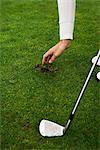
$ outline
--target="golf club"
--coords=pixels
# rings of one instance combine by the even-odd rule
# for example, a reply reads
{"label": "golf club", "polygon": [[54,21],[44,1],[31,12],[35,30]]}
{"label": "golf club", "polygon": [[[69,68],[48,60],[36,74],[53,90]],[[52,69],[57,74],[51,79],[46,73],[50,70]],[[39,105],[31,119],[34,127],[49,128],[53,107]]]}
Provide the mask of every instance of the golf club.
{"label": "golf club", "polygon": [[76,101],[70,114],[66,124],[65,127],[51,121],[47,120],[43,120],[40,122],[39,129],[41,135],[45,137],[50,137],[63,136],[70,126],[71,123],[74,117],[76,111],[78,107],[82,97],[87,86],[91,76],[96,65],[98,61],[100,54],[100,50],[99,50],[97,55],[96,60],[93,64],[85,81],[85,83],[84,83],[82,88]]}

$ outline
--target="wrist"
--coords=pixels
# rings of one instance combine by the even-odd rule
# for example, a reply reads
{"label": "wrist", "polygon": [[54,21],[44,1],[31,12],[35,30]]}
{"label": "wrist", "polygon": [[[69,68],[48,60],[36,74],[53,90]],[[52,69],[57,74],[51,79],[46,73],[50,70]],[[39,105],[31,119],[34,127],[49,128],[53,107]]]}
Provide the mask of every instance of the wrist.
{"label": "wrist", "polygon": [[69,47],[71,44],[71,40],[69,39],[62,39],[64,40],[60,40],[60,43],[64,45],[65,47]]}

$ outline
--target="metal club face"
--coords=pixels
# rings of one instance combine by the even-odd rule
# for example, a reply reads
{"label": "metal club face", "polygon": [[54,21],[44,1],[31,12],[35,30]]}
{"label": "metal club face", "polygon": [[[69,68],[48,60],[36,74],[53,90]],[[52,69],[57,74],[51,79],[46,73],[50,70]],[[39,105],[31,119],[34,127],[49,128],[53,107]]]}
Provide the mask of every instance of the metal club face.
{"label": "metal club face", "polygon": [[39,128],[40,134],[45,137],[49,137],[62,136],[64,133],[64,129],[66,128],[62,126],[51,121],[46,120],[42,120],[40,123]]}

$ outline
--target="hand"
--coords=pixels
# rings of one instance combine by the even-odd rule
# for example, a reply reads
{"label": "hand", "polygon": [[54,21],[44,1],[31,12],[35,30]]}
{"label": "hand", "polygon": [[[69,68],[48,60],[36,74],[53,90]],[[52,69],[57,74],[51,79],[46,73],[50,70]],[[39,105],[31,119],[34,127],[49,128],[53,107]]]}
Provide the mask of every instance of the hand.
{"label": "hand", "polygon": [[62,40],[59,42],[45,53],[43,56],[42,63],[43,65],[46,64],[46,61],[50,62],[48,63],[53,63],[56,59],[56,58],[62,54],[66,48],[69,48],[71,44],[71,40],[70,40],[64,39],[66,40]]}

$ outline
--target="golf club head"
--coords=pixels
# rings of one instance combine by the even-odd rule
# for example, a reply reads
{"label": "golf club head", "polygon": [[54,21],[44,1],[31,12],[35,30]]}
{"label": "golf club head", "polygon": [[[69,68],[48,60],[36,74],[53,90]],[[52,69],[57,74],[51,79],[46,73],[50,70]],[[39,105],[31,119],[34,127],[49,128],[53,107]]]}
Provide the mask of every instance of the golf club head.
{"label": "golf club head", "polygon": [[62,136],[64,133],[64,129],[66,128],[62,126],[51,121],[46,120],[42,120],[40,123],[39,128],[40,134],[45,137],[49,137]]}

